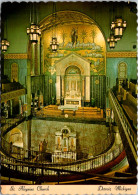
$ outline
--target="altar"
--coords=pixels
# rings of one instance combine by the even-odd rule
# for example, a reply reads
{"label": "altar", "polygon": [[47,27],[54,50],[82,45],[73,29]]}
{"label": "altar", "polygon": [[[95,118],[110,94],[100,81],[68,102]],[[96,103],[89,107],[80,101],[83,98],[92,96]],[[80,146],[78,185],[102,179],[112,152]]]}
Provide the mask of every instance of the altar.
{"label": "altar", "polygon": [[65,94],[64,105],[75,105],[79,107],[81,107],[81,98],[80,87],[78,87],[74,90],[71,90],[65,91]]}
{"label": "altar", "polygon": [[76,153],[76,132],[71,131],[71,129],[69,127],[65,126],[59,131],[56,131],[55,134],[55,149],[52,155],[52,161],[53,163],[62,162],[71,161],[75,161],[77,156]]}

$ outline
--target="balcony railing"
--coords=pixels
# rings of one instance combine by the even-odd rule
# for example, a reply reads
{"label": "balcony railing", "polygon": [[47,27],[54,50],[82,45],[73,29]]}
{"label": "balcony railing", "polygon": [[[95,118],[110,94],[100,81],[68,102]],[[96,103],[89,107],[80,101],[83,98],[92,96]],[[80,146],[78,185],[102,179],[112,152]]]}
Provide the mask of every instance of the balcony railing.
{"label": "balcony railing", "polygon": [[34,175],[56,175],[57,173],[58,172],[54,169],[64,170],[63,172],[62,174],[69,174],[65,170],[69,171],[73,171],[82,172],[89,170],[93,170],[103,166],[104,165],[112,161],[117,157],[120,155],[123,150],[123,146],[122,143],[105,153],[89,159],[76,161],[74,162],[70,162],[62,164],[60,163],[57,164],[53,163],[52,164],[46,163],[37,164],[39,163],[31,163],[23,161],[20,161],[11,157],[8,157],[4,155],[1,155],[1,165],[10,169],[18,171],[22,173],[31,173]]}
{"label": "balcony railing", "polygon": [[137,161],[137,136],[133,129],[132,128],[127,118],[124,113],[122,108],[118,102],[113,92],[112,91],[111,89],[109,93],[109,98],[111,105],[113,109],[116,114],[120,124],[121,124],[122,127],[126,136],[128,142],[130,146],[132,152],[134,156],[136,163]]}
{"label": "balcony railing", "polygon": [[[5,154],[10,155],[10,156],[21,160],[26,159],[26,161],[31,162],[29,161],[38,162],[38,164],[40,160],[41,164],[43,162],[45,162],[45,156],[49,154],[49,157],[51,154],[51,159],[54,154],[54,159],[57,159],[58,157],[58,161],[54,160],[55,163],[61,161],[59,160],[63,160],[63,152],[54,153],[51,153],[50,149],[47,148],[46,152],[41,153],[43,152],[36,151],[32,149],[28,150],[23,148],[12,145],[8,142],[2,137],[1,140],[1,147],[5,153]],[[86,148],[83,148],[77,151],[77,159],[87,159],[92,157],[103,153],[109,149],[112,145],[114,141],[114,134],[112,133],[110,133],[106,138],[97,144],[90,146]],[[70,158],[71,152],[69,151],[70,152],[66,151],[68,152],[64,152],[64,156],[66,156],[66,161],[70,161]],[[72,155],[74,155],[74,152],[76,153],[76,151],[74,151],[72,151]],[[48,158],[50,159],[50,157]],[[50,162],[50,160],[48,161]]]}

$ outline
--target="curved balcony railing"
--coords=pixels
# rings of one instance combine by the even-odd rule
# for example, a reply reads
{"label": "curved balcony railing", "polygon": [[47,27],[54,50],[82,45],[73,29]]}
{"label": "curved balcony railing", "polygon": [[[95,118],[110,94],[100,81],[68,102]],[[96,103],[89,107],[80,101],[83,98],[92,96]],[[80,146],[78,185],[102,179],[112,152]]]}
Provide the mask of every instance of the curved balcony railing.
{"label": "curved balcony railing", "polygon": [[18,125],[25,120],[25,117],[21,115],[18,115],[18,117],[9,119],[3,118],[5,117],[1,118],[1,130],[2,136],[6,134],[7,132],[13,128]]}
{"label": "curved balcony railing", "polygon": [[[72,162],[65,163],[61,165],[61,163],[49,163],[40,163],[42,164],[33,163],[22,161],[17,160],[12,157],[8,157],[4,155],[1,155],[1,165],[8,168],[9,169],[18,171],[22,173],[26,173],[36,175],[56,175],[57,173],[57,169],[59,170],[63,170],[62,174],[69,174],[68,170],[69,171],[73,171],[82,172],[99,168],[108,163],[112,161],[117,157],[120,155],[123,150],[123,146],[122,143],[117,145],[116,146],[108,151],[102,154],[92,158],[84,160],[80,160]],[[67,173],[66,171],[67,169]]]}
{"label": "curved balcony railing", "polygon": [[123,111],[123,110],[117,100],[113,92],[111,91],[113,90],[110,90],[109,95],[109,99],[114,111],[115,112],[116,112],[118,118],[120,123],[121,123],[121,127],[122,126],[124,131],[127,136],[127,140],[130,145],[132,152],[134,156],[136,163],[137,161],[137,136],[133,129],[132,128],[128,120]]}
{"label": "curved balcony railing", "polygon": [[[1,147],[5,153],[6,154],[13,157],[21,160],[25,159],[26,161],[43,162],[45,161],[45,158],[49,158],[48,155],[49,153],[49,156],[51,155],[51,159],[54,154],[54,161],[55,163],[60,161],[60,159],[63,160],[63,152],[53,153],[49,152],[51,151],[47,149],[46,152],[42,152],[36,151],[32,149],[28,150],[20,147],[15,146],[8,142],[2,137],[1,140]],[[87,159],[92,157],[103,153],[109,149],[113,143],[114,141],[114,134],[112,133],[110,133],[106,138],[99,143],[86,148],[83,148],[79,150],[77,150],[77,159]],[[76,151],[71,151],[67,152],[64,152],[64,156],[66,161],[70,161],[70,156],[73,155],[73,156],[76,155]],[[57,162],[55,159],[57,159],[58,158]],[[75,157],[74,161],[76,159]],[[50,159],[49,160],[50,163]]]}

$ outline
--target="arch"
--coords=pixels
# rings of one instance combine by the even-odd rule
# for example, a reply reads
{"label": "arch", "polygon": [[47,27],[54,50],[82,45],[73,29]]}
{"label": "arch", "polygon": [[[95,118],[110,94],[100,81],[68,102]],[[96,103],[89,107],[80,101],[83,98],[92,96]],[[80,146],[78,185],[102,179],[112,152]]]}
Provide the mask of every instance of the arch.
{"label": "arch", "polygon": [[[74,23],[85,24],[83,23],[94,25],[92,24],[96,24],[102,33],[104,37],[105,41],[106,40],[105,33],[104,35],[103,31],[97,22],[93,19],[87,15],[78,11],[67,10],[65,11],[60,11],[56,12],[56,17],[55,26],[59,25],[60,24],[62,25],[70,23]],[[51,23],[53,15],[54,14],[51,14],[47,16],[39,22],[39,26],[40,26],[42,32],[46,30],[48,30],[52,28],[53,26],[53,24]]]}
{"label": "arch", "polygon": [[64,76],[65,74],[66,69],[71,66],[75,66],[80,69],[81,73],[81,75],[86,76],[86,75],[90,76],[90,61],[84,58],[76,53],[73,53],[72,51],[72,53],[64,57],[57,61],[55,65],[56,65],[56,75],[60,75]]}
{"label": "arch", "polygon": [[69,132],[65,134],[70,134],[71,132],[70,128],[66,126],[64,126],[61,130],[62,134],[63,134],[65,129],[66,130]]}
{"label": "arch", "polygon": [[23,135],[20,129],[16,128],[15,128],[10,131],[9,142],[12,142],[12,144],[19,147],[23,147]]}
{"label": "arch", "polygon": [[[89,102],[90,100],[90,61],[84,58],[78,54],[76,53],[72,53],[68,55],[56,62],[56,94],[57,104],[60,104],[61,94],[63,98],[64,97],[65,97],[64,102],[65,105],[69,103],[69,99],[71,103],[72,104],[77,104],[80,108],[81,104],[81,100],[83,96],[85,100],[85,101]],[[67,69],[68,68],[72,66],[73,66],[77,67],[80,71],[81,75],[80,88],[82,90],[73,90],[65,94],[65,73]]]}
{"label": "arch", "polygon": [[127,78],[127,66],[126,62],[122,62],[124,61],[120,62],[119,61],[118,68],[118,78],[123,80]]}
{"label": "arch", "polygon": [[76,74],[74,75],[79,74],[80,76],[81,72],[80,69],[76,66],[72,66],[74,65],[67,67],[65,71],[65,75],[73,75]]}

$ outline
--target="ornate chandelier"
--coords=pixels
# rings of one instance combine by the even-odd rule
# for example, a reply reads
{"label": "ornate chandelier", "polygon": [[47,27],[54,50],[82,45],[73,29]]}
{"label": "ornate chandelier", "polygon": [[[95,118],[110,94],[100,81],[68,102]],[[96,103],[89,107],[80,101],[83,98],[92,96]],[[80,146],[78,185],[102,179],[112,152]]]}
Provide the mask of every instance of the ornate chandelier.
{"label": "ornate chandelier", "polygon": [[51,41],[50,45],[52,52],[56,52],[58,48],[59,44],[58,45],[57,38],[56,37],[52,37],[52,41]]}
{"label": "ornate chandelier", "polygon": [[120,17],[118,18],[116,18],[114,23],[113,21],[111,24],[111,30],[115,31],[114,32],[115,39],[116,37],[118,40],[121,39],[122,35],[123,37],[123,32],[127,25],[126,21],[122,21],[124,20]]}
{"label": "ornate chandelier", "polygon": [[27,28],[27,35],[29,35],[30,40],[32,43],[36,43],[38,42],[38,38],[41,34],[41,31],[38,25],[37,26],[38,21],[38,17],[36,11],[36,6],[35,2],[31,5],[34,7],[30,8],[31,9],[30,14],[30,26],[31,27]]}
{"label": "ornate chandelier", "polygon": [[31,23],[30,28],[27,28],[27,34],[29,34],[30,40],[32,42],[36,43],[38,40],[38,36],[42,35],[41,34],[41,31],[38,26],[39,25],[34,24],[36,23]]}
{"label": "ornate chandelier", "polygon": [[107,40],[107,41],[109,44],[110,49],[114,49],[115,48],[115,44],[117,41],[112,33],[111,35],[110,33],[110,36]]}
{"label": "ornate chandelier", "polygon": [[53,3],[53,15],[52,16],[53,20],[52,35],[52,40],[50,44],[50,49],[51,47],[52,52],[56,52],[59,46],[56,35],[56,25],[55,27],[56,19],[56,5],[57,4]]}
{"label": "ornate chandelier", "polygon": [[10,44],[9,43],[7,40],[8,39],[3,39],[1,42],[1,48],[3,52],[6,52],[8,47],[9,47]]}
{"label": "ornate chandelier", "polygon": [[1,41],[1,48],[2,52],[6,52],[10,44],[9,45],[9,41],[7,41],[8,36],[7,25],[7,18],[5,18],[5,23],[3,24],[4,26],[3,25],[4,29],[4,36],[2,40]]}

